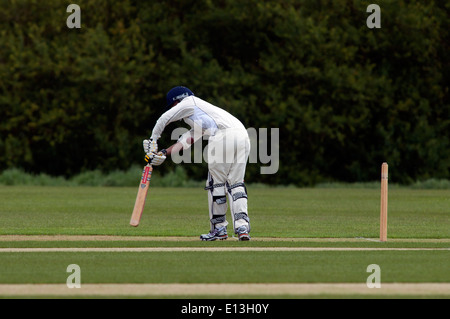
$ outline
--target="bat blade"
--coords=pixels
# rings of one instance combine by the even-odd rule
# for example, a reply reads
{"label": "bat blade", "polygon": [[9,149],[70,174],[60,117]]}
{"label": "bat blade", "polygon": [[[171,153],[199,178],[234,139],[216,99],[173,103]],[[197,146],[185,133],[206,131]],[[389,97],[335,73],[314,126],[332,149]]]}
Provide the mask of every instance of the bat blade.
{"label": "bat blade", "polygon": [[142,175],[133,211],[130,222],[130,225],[136,227],[139,225],[145,205],[147,195],[150,183],[152,171],[152,167],[149,163],[146,167],[145,165]]}

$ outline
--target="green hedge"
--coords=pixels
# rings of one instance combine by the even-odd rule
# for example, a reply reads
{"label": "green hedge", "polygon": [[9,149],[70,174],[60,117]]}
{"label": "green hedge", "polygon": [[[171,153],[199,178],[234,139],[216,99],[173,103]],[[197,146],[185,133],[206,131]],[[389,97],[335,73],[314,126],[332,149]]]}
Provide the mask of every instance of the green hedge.
{"label": "green hedge", "polygon": [[[31,174],[19,169],[7,169],[0,173],[0,186],[39,186],[62,187],[76,187],[80,186],[99,187],[135,187],[137,188],[142,171],[142,167],[134,165],[125,171],[118,170],[107,173],[103,173],[99,170],[82,172],[70,178],[65,178],[61,176],[54,177],[44,173],[36,174]],[[205,186],[205,181],[195,181],[190,178],[183,166],[177,166],[175,169],[163,175],[157,170],[153,171],[151,182],[151,187],[190,187],[201,188]],[[431,179],[418,182],[406,186],[393,183],[388,184],[390,189],[406,188],[415,189],[450,190],[450,180],[444,180]],[[339,182],[329,183],[320,183],[314,186],[316,188],[329,188],[380,189],[380,181],[376,182],[348,183]],[[296,188],[294,184],[273,186],[266,184],[249,182],[247,184],[251,189],[275,187],[276,188]]]}
{"label": "green hedge", "polygon": [[[99,169],[104,172],[127,169],[134,164],[142,164],[142,139],[148,136],[164,105],[167,89],[180,84],[188,86],[199,96],[232,112],[249,128],[280,128],[280,168],[276,175],[260,175],[260,164],[248,164],[246,181],[276,184],[310,185],[327,181],[361,182],[379,179],[381,161],[389,161],[391,179],[399,183],[411,183],[416,180],[450,179],[450,163],[449,42],[449,25],[450,5],[443,1],[377,1],[381,8],[381,29],[367,29],[366,22],[368,1],[354,0],[247,0],[113,1],[103,0],[75,0],[81,8],[82,29],[68,29],[66,8],[72,1],[50,0],[0,1],[0,171],[15,167],[31,172],[70,177],[82,171]],[[191,178],[203,180],[206,168],[205,164],[185,164],[185,169]],[[170,163],[159,169],[164,173],[174,170],[174,164]],[[169,133],[159,143],[167,147],[171,142]]]}

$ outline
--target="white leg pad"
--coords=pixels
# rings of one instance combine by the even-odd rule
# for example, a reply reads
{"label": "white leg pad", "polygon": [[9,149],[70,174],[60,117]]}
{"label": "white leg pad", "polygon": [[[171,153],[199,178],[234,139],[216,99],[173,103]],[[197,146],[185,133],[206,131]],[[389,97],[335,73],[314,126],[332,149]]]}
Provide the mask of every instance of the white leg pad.
{"label": "white leg pad", "polygon": [[213,184],[213,181],[209,175],[207,183],[208,199],[209,214],[211,227],[211,232],[214,228],[218,228],[229,225],[226,219],[226,214],[228,207],[226,199],[226,192],[224,184]]}
{"label": "white leg pad", "polygon": [[230,203],[231,209],[231,213],[233,220],[234,230],[242,226],[247,226],[250,230],[250,220],[248,216],[247,194],[246,189],[244,183],[238,183],[233,185],[228,185],[228,196]]}

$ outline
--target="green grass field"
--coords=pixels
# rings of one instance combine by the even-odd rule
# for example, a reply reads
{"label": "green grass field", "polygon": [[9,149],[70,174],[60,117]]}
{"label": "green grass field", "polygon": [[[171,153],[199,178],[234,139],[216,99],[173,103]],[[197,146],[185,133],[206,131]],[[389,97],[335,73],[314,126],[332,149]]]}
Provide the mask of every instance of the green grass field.
{"label": "green grass field", "polygon": [[[206,192],[200,188],[150,188],[146,207],[141,224],[138,228],[127,227],[136,196],[136,188],[90,187],[0,187],[0,197],[2,201],[0,208],[0,235],[22,234],[31,235],[52,235],[56,234],[79,235],[121,235],[172,236],[196,236],[209,230]],[[249,214],[252,224],[252,235],[256,237],[333,237],[340,238],[371,237],[376,238],[379,234],[379,215],[380,195],[378,189],[335,189],[258,188],[249,190]],[[450,238],[450,190],[425,190],[395,189],[389,191],[389,238]]]}
{"label": "green grass field", "polygon": [[[137,229],[128,225],[136,194],[137,188],[78,187],[0,186],[0,249],[13,249],[0,252],[0,298],[20,296],[6,290],[10,285],[41,284],[65,284],[68,274],[65,268],[70,264],[77,264],[82,268],[82,284],[239,284],[264,283],[268,284],[353,283],[365,284],[369,273],[365,270],[370,263],[379,265],[382,273],[381,281],[387,284],[400,283],[449,284],[450,280],[448,269],[450,264],[450,190],[428,190],[396,188],[389,191],[388,243],[376,242],[379,232],[379,190],[374,188],[326,188],[308,189],[286,188],[249,188],[249,213],[251,220],[253,241],[240,243],[234,238],[219,242],[202,242],[196,239],[209,228],[206,194],[201,188],[151,188],[141,224]],[[255,291],[238,298],[399,297],[449,298],[450,292],[445,285],[443,290],[431,293],[397,294],[380,291],[374,294],[372,289],[342,295],[336,292],[259,294]],[[77,248],[112,248],[122,248],[118,251],[70,251]],[[60,251],[14,251],[23,248],[57,248],[69,249]],[[148,296],[144,294],[138,297],[161,298],[184,298],[184,295],[165,294]],[[30,297],[55,296],[47,291],[37,295],[30,293]],[[126,251],[131,248],[143,248],[145,251]],[[208,295],[194,295],[198,298],[212,298]],[[115,297],[127,297],[119,293]]]}

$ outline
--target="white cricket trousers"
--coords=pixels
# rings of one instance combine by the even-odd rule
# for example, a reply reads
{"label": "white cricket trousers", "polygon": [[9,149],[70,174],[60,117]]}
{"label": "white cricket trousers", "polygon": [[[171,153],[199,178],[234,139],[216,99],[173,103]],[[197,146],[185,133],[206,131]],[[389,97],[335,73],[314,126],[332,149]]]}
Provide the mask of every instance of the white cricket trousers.
{"label": "white cricket trousers", "polygon": [[247,202],[247,192],[244,183],[244,179],[247,162],[250,151],[250,142],[247,130],[230,128],[228,129],[220,130],[213,136],[209,138],[207,155],[208,167],[208,178],[206,184],[206,188],[208,192],[209,218],[210,216],[211,232],[214,228],[218,228],[229,225],[226,219],[226,213],[228,208],[227,197],[230,207],[234,231],[241,226],[246,225],[250,231]]}

